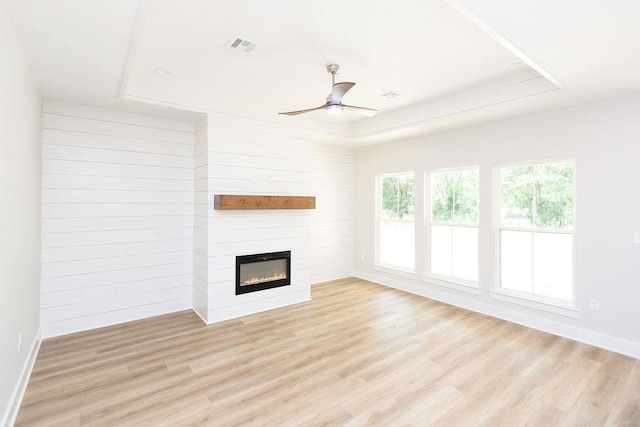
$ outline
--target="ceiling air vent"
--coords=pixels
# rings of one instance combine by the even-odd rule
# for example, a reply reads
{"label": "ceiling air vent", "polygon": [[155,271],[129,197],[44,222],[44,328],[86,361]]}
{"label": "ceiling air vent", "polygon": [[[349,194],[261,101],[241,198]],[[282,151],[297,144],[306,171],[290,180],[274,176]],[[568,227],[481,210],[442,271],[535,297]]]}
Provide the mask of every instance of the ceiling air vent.
{"label": "ceiling air vent", "polygon": [[229,47],[235,50],[239,51],[243,51],[246,53],[250,53],[256,48],[256,44],[245,39],[241,38],[237,36],[234,36],[229,43]]}
{"label": "ceiling air vent", "polygon": [[390,99],[397,98],[400,94],[396,92],[392,91],[390,91],[380,94],[381,97],[384,97]]}

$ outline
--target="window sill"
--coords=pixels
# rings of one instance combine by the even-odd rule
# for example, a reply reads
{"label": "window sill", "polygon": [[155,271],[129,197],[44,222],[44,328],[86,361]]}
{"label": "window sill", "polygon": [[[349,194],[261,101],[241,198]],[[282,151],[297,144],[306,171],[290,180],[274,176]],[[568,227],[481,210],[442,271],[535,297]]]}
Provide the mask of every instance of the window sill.
{"label": "window sill", "polygon": [[580,310],[570,303],[557,302],[539,299],[534,296],[525,295],[513,292],[494,289],[489,291],[490,298],[535,309],[552,313],[576,319],[580,319]]}
{"label": "window sill", "polygon": [[476,295],[482,295],[482,291],[478,284],[474,284],[470,282],[466,282],[458,281],[454,279],[450,279],[436,276],[428,275],[422,275],[421,278],[424,282],[435,285],[448,288],[457,290],[469,293]]}
{"label": "window sill", "polygon": [[416,275],[415,271],[406,269],[404,269],[401,267],[385,265],[377,264],[372,265],[373,270],[379,271],[404,277],[415,279]]}

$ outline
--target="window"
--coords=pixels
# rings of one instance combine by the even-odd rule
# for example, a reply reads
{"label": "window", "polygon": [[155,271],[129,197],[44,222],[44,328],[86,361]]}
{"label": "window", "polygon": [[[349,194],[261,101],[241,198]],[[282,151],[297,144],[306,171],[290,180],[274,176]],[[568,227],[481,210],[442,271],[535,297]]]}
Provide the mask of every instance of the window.
{"label": "window", "polygon": [[383,266],[413,271],[415,267],[414,220],[414,173],[402,173],[401,174],[383,175],[378,176],[377,183],[377,195],[377,263]]}
{"label": "window", "polygon": [[573,276],[574,162],[559,161],[539,164],[504,166],[499,169],[499,226],[497,231],[499,248],[499,285],[502,289],[535,296],[568,302],[573,302]]}
{"label": "window", "polygon": [[429,232],[429,259],[428,263],[430,275],[443,276],[458,282],[467,282],[478,283],[478,231],[479,209],[479,174],[478,169],[463,170],[435,172],[430,174],[430,223],[428,228]]}

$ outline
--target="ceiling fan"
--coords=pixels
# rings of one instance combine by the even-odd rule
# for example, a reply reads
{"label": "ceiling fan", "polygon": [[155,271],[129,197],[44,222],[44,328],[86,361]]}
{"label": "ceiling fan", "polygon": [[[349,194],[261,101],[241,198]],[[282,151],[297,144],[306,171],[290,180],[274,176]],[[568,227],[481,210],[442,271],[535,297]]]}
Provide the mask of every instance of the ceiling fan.
{"label": "ceiling fan", "polygon": [[338,114],[342,111],[349,111],[356,112],[365,116],[370,117],[374,115],[377,111],[377,110],[369,108],[347,105],[342,103],[342,97],[356,84],[352,82],[335,82],[335,77],[340,66],[336,64],[331,64],[327,66],[327,70],[332,76],[332,91],[327,97],[326,103],[320,106],[314,108],[278,113],[285,115],[291,115],[291,116],[323,109],[327,111],[328,114]]}

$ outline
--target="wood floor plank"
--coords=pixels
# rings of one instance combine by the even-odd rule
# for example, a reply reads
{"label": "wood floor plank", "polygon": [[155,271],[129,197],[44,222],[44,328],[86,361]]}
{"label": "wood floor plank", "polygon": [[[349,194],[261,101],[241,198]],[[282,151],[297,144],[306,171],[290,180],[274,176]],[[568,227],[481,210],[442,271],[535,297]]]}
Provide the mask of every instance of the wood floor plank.
{"label": "wood floor plank", "polygon": [[609,426],[635,426],[640,425],[640,360],[635,360],[633,367],[626,380],[623,388],[618,395],[616,402],[609,414],[606,425]]}
{"label": "wood floor plank", "polygon": [[17,425],[37,426],[230,425],[365,425],[520,426],[640,425],[640,361],[608,351],[353,278],[348,278],[313,286],[312,301],[206,326],[191,310],[43,341],[17,420]]}

